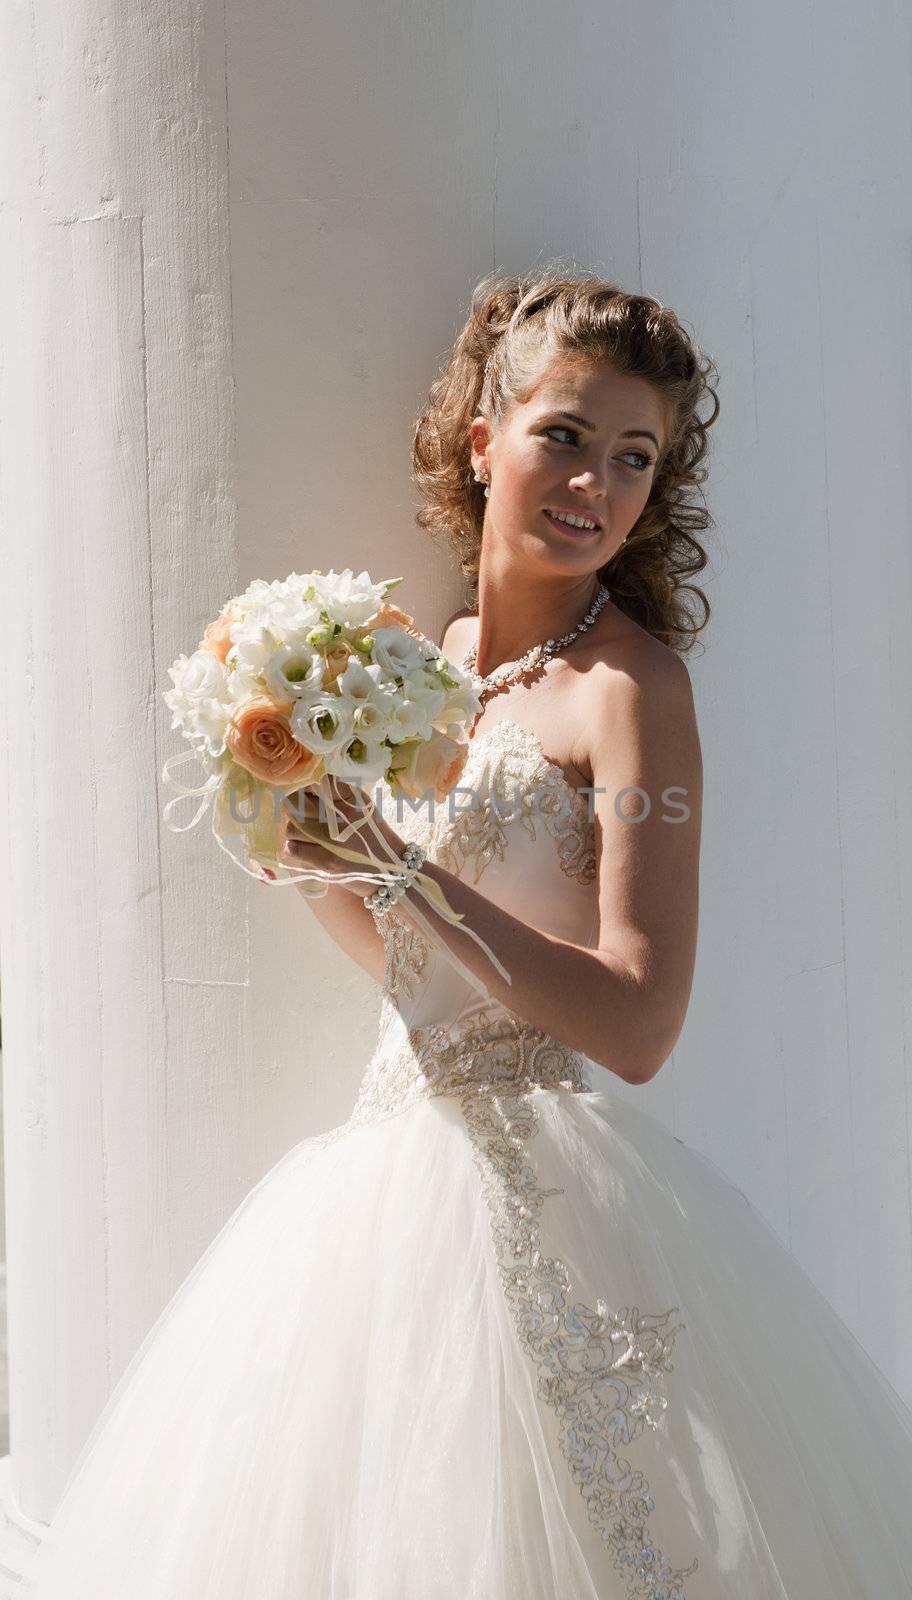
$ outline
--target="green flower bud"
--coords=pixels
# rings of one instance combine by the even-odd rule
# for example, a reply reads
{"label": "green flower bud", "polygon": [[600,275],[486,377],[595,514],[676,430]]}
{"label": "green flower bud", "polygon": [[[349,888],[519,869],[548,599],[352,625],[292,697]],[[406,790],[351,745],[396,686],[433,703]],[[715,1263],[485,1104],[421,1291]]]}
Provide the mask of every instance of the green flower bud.
{"label": "green flower bud", "polygon": [[332,643],[335,636],[335,627],[328,621],[317,625],[308,631],[305,637],[308,643],[312,645],[317,651],[327,650]]}

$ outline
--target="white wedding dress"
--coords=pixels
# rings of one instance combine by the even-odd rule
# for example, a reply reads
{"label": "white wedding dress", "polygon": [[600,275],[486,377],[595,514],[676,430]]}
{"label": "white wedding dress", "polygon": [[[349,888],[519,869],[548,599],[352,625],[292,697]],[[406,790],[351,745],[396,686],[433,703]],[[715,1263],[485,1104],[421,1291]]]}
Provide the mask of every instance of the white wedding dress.
{"label": "white wedding dress", "polygon": [[[611,1074],[474,990],[394,909],[383,921],[388,953],[379,1038],[349,1122],[299,1142],[254,1186],[178,1289],[127,1368],[81,1452],[34,1568],[35,1600],[834,1600],[904,1600],[912,1594],[912,1413],[745,1196],[720,1170],[611,1088]],[[596,941],[595,834],[587,804],[527,729],[503,720],[475,735],[462,781],[487,801],[463,812],[383,812],[398,830],[525,922],[580,945]]]}

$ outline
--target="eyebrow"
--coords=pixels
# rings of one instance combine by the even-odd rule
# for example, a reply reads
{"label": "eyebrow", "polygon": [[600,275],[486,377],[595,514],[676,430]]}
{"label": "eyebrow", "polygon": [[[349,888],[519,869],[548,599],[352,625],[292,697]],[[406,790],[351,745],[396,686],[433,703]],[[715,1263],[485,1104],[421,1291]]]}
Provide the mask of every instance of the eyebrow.
{"label": "eyebrow", "polygon": [[[594,425],[576,414],[560,411],[547,413],[544,415],[557,415],[580,425],[590,431],[596,431]],[[630,429],[623,432],[619,437],[646,437],[652,440],[657,450],[660,449],[659,441],[651,431],[646,429]]]}

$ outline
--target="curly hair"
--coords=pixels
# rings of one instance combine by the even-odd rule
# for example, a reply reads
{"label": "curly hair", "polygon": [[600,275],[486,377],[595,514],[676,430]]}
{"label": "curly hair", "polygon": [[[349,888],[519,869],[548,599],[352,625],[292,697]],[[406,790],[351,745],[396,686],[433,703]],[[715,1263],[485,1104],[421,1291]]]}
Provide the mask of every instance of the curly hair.
{"label": "curly hair", "polygon": [[[717,369],[682,326],[674,312],[650,296],[630,293],[592,273],[552,262],[533,275],[487,274],[473,290],[468,317],[429,391],[427,404],[414,425],[412,475],[424,502],[414,518],[420,528],[449,542],[459,560],[471,608],[475,610],[485,504],[483,486],[475,480],[471,465],[470,421],[482,414],[493,428],[503,424],[513,404],[529,397],[550,361],[562,357],[605,358],[617,370],[649,381],[661,397],[669,424],[668,437],[657,461],[649,499],[623,545],[598,573],[619,609],[668,646],[685,654],[709,619],[710,605],[701,589],[685,580],[705,568],[708,558],[696,535],[715,524],[698,487],[706,477],[707,432],[718,416]],[[702,421],[697,410],[706,393],[712,396],[712,412]]]}

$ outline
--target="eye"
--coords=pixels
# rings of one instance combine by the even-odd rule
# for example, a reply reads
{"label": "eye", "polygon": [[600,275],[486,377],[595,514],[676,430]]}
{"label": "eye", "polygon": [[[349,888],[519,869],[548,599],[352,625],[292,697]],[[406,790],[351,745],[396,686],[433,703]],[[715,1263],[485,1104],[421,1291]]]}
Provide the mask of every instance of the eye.
{"label": "eye", "polygon": [[[653,458],[644,452],[635,450],[625,452],[625,456],[633,455],[639,458],[642,464],[634,469],[639,472],[645,472],[653,462]],[[580,435],[578,430],[557,425],[543,430],[547,436],[557,431],[572,436],[575,441],[579,441]]]}
{"label": "eye", "polygon": [[553,426],[543,431],[549,435],[555,432],[562,432],[566,434],[572,435],[575,440],[579,439],[580,435],[578,430],[561,426]]}

